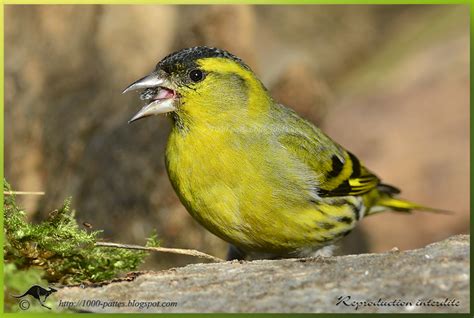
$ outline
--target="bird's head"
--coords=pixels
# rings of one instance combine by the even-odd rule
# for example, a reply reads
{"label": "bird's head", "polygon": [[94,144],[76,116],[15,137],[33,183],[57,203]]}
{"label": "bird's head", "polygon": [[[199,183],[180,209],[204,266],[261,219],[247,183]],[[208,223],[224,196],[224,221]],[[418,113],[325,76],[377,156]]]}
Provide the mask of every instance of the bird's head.
{"label": "bird's head", "polygon": [[205,121],[228,115],[228,119],[248,113],[258,114],[263,112],[269,104],[271,99],[263,85],[248,66],[239,58],[224,50],[207,47],[195,47],[185,49],[172,53],[159,62],[150,74],[136,81],[125,89],[124,93],[133,90],[143,90],[139,97],[147,103],[129,122],[153,115],[169,113],[173,113],[179,118],[190,121]]}

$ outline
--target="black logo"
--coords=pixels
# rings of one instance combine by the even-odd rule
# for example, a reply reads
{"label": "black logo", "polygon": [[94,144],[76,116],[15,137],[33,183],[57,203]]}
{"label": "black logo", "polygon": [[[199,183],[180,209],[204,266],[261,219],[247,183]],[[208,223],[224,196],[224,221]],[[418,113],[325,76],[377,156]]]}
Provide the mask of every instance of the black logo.
{"label": "black logo", "polygon": [[[50,309],[52,309],[44,304],[44,303],[51,293],[57,292],[57,290],[51,287],[48,287],[48,289],[46,289],[38,285],[35,285],[31,287],[23,294],[21,295],[10,295],[12,296],[19,299],[29,295],[38,300],[41,305],[42,306],[46,308]],[[21,299],[19,303],[19,307],[23,310],[27,310],[30,306],[29,300],[25,299]],[[44,299],[41,299],[41,296],[44,296]]]}

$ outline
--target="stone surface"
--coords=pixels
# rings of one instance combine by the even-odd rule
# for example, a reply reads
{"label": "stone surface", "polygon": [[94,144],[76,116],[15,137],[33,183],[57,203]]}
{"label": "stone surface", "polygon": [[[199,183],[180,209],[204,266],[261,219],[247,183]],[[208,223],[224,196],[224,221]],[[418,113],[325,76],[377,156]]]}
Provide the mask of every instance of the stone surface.
{"label": "stone surface", "polygon": [[[72,307],[76,310],[98,312],[344,312],[348,313],[363,312],[402,312],[406,313],[437,312],[469,312],[469,235],[458,235],[418,250],[402,251],[394,250],[378,254],[366,254],[319,258],[275,260],[264,260],[248,262],[233,262],[206,264],[195,264],[163,271],[143,273],[132,279],[102,284],[96,287],[88,286],[63,288],[56,295],[56,299],[61,302],[86,300],[86,306]],[[138,302],[158,302],[166,304],[177,302],[176,307],[160,307],[138,308]],[[418,301],[429,302],[442,301],[452,306],[417,306]],[[395,304],[391,306],[364,305],[359,303],[365,301],[378,303],[379,299]],[[341,295],[346,300],[338,305],[338,299]],[[129,301],[135,301],[135,306],[128,307]],[[95,301],[97,306],[91,306]]]}

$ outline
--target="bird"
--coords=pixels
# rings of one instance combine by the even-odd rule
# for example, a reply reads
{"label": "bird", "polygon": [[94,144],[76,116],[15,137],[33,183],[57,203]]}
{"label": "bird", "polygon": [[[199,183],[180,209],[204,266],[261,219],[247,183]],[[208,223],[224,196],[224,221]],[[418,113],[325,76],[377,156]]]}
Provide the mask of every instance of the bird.
{"label": "bird", "polygon": [[213,47],[199,46],[177,50],[160,60],[152,72],[129,85],[122,93],[141,89],[140,98],[146,103],[131,119],[129,123],[162,113],[171,119],[172,125],[165,151],[165,163],[170,182],[183,205],[194,219],[212,233],[229,243],[228,259],[287,258],[331,254],[335,243],[350,233],[362,218],[385,211],[410,212],[414,210],[441,211],[399,198],[400,189],[384,183],[352,153],[334,141],[311,122],[299,116],[296,112],[274,100],[268,90],[253,71],[243,60],[226,50]]}

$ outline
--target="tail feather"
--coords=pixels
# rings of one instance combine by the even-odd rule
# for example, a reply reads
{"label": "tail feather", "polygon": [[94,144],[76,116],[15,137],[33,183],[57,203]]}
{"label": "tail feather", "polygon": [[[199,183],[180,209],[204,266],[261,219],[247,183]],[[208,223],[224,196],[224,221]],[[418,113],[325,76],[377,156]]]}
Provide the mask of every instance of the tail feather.
{"label": "tail feather", "polygon": [[386,184],[380,183],[377,187],[367,194],[364,198],[366,206],[369,207],[369,215],[389,210],[409,213],[415,210],[425,211],[444,214],[454,214],[450,211],[444,210],[430,207],[422,205],[406,200],[395,197],[400,193],[399,189],[393,186]]}
{"label": "tail feather", "polygon": [[453,212],[445,210],[434,208],[429,207],[401,199],[388,196],[381,196],[377,201],[376,205],[384,207],[395,211],[406,212],[410,212],[413,210],[418,210],[431,212],[445,214],[453,214]]}

